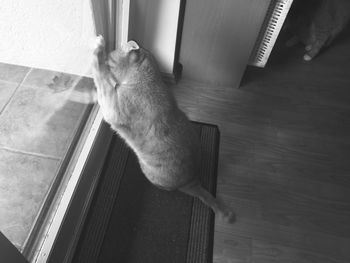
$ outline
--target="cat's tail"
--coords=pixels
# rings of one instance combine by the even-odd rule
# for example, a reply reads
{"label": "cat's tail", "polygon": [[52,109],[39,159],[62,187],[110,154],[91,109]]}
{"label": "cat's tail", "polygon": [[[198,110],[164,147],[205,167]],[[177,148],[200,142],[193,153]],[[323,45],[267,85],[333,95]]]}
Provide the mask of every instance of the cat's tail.
{"label": "cat's tail", "polygon": [[193,184],[186,185],[180,188],[179,190],[183,192],[192,196],[197,197],[204,203],[211,208],[214,212],[219,218],[219,219],[224,221],[224,222],[232,224],[236,221],[236,217],[234,211],[229,208],[224,204],[216,198],[199,184],[200,183],[191,183]]}

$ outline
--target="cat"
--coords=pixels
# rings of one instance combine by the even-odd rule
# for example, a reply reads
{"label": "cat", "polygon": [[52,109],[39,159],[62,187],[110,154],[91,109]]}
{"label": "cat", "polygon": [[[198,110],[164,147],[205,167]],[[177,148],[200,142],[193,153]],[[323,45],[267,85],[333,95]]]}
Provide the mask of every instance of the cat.
{"label": "cat", "polygon": [[304,0],[300,1],[294,1],[288,17],[288,23],[294,34],[292,38],[287,41],[286,46],[292,46],[301,41],[305,46],[306,53],[305,53],[303,58],[305,61],[309,61],[319,54],[322,49],[329,46],[334,40],[347,26],[350,20],[350,0]]}
{"label": "cat", "polygon": [[148,180],[157,187],[167,190],[179,190],[192,196],[197,197],[210,207],[222,220],[231,223],[235,220],[235,214],[200,185],[198,175],[200,159],[200,145],[199,138],[186,115],[178,107],[175,99],[170,90],[162,80],[156,61],[150,52],[142,48],[134,41],[130,41],[107,56],[103,37],[99,36],[96,41],[97,45],[93,53],[92,71],[97,94],[97,99],[105,121],[110,124],[111,128],[119,134],[136,154],[142,171]]}

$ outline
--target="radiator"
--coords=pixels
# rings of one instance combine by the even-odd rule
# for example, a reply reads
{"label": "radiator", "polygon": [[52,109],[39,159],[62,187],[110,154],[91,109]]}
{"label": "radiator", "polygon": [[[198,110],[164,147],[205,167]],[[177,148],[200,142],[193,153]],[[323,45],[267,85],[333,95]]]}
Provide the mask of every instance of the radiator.
{"label": "radiator", "polygon": [[265,67],[272,50],[289,10],[293,1],[294,0],[271,0],[271,2],[266,15],[256,42],[251,54],[249,62],[249,65],[260,67]]}

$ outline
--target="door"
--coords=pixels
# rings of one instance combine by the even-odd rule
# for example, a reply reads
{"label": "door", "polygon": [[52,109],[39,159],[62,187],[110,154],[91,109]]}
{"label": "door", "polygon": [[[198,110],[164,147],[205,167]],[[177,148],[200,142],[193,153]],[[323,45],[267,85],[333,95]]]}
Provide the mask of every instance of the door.
{"label": "door", "polygon": [[[97,105],[88,102],[89,89],[94,88],[89,69],[90,64],[91,44],[99,33],[105,37],[109,51],[127,39],[128,25],[128,0],[90,1],[81,0],[72,2],[68,0],[57,0],[49,1],[35,0],[28,3],[19,0],[15,0],[2,4],[2,12],[5,23],[1,23],[0,32],[6,41],[1,41],[0,53],[0,222],[1,240],[0,244],[1,262],[18,262],[13,259],[25,261],[25,257],[30,262],[47,262],[57,234],[66,215],[65,213],[78,184],[82,182],[82,172],[93,145],[107,143],[108,141],[96,142],[96,135],[102,132],[107,141],[110,132],[102,123],[102,116]],[[93,187],[94,179],[86,187],[88,193]],[[72,224],[79,224],[82,216]],[[65,257],[61,262],[70,258]]]}

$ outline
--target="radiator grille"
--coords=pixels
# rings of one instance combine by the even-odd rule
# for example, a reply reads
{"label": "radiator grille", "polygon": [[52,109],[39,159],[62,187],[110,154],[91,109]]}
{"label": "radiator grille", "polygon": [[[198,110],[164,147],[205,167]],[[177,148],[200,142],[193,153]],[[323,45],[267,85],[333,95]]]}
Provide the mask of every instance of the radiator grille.
{"label": "radiator grille", "polygon": [[287,15],[293,1],[294,0],[272,0],[267,12],[265,19],[263,23],[259,34],[252,53],[251,55],[249,64],[255,66],[260,67],[264,67],[267,62],[273,47]]}

